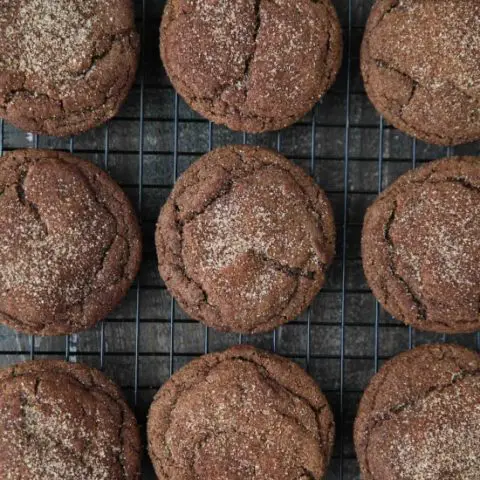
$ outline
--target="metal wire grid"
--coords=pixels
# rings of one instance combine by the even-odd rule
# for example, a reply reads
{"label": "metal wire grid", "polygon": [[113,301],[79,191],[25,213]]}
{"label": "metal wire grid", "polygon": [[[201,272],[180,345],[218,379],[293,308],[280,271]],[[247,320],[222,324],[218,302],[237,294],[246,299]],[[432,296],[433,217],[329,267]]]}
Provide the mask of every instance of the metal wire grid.
{"label": "metal wire grid", "polygon": [[[318,178],[317,167],[327,158],[341,165],[341,173],[333,189],[328,194],[337,196],[337,223],[339,242],[333,276],[337,275],[335,286],[327,286],[323,291],[339,298],[329,315],[319,314],[314,305],[298,320],[273,332],[259,341],[252,337],[221,335],[203,326],[202,349],[176,349],[176,340],[186,336],[182,326],[196,323],[185,319],[172,298],[168,300],[168,318],[143,318],[142,303],[165,288],[157,283],[153,288],[141,274],[124,304],[131,305],[130,314],[115,316],[108,321],[119,324],[118,339],[109,340],[105,322],[101,322],[93,339],[83,342],[84,334],[65,336],[63,349],[58,340],[27,338],[6,329],[0,330],[0,364],[6,364],[39,356],[62,356],[68,360],[80,360],[105,370],[123,386],[140,422],[144,422],[148,404],[161,381],[142,382],[142,375],[150,377],[148,365],[152,361],[151,370],[157,368],[154,359],[159,357],[167,363],[164,379],[192,357],[239,342],[248,341],[290,357],[304,365],[318,381],[329,398],[337,419],[337,442],[328,479],[352,480],[358,478],[358,469],[352,447],[351,429],[357,402],[369,377],[378,370],[379,364],[393,353],[390,339],[388,352],[384,353],[388,328],[404,332],[405,328],[389,319],[376,301],[373,309],[359,309],[357,314],[369,316],[352,321],[349,317],[350,300],[354,295],[370,296],[362,280],[351,282],[349,269],[352,261],[359,262],[358,239],[352,241],[352,229],[360,230],[361,222],[352,220],[352,208],[358,201],[358,196],[379,193],[398,173],[384,176],[392,155],[386,155],[385,148],[392,149],[392,131],[378,116],[375,124],[362,125],[356,117],[358,98],[364,94],[358,83],[358,48],[365,16],[372,2],[365,6],[361,0],[336,0],[336,4],[343,22],[345,35],[344,73],[333,91],[343,99],[339,118],[343,117],[343,125],[318,120],[318,109],[300,123],[303,131],[310,130],[310,153],[287,152]],[[164,2],[153,0],[137,0],[136,5],[142,48],[139,73],[134,93],[139,109],[133,116],[121,114],[116,120],[137,121],[136,131],[130,131],[138,140],[137,152],[118,147],[111,133],[111,122],[98,130],[91,144],[83,139],[81,149],[76,146],[77,138],[72,138],[60,147],[87,158],[94,156],[107,171],[112,171],[110,163],[112,156],[137,157],[136,179],[130,178],[120,183],[128,188],[134,186],[137,190],[133,197],[139,213],[150,233],[146,241],[152,243],[153,222],[145,216],[145,189],[150,187],[145,171],[145,157],[153,152],[145,148],[146,139],[145,130],[150,120],[145,116],[146,96],[153,91],[167,91],[173,94],[173,117],[158,119],[171,125],[172,142],[171,149],[154,151],[161,156],[167,156],[171,164],[171,183],[160,187],[171,187],[180,172],[180,158],[187,154],[194,157],[206,152],[191,139],[193,147],[187,153],[180,148],[181,125],[207,126],[207,152],[216,146],[214,125],[198,118],[183,118],[185,107],[176,93],[163,82],[146,82],[146,73],[150,64],[145,53],[153,48],[146,34],[152,34],[157,46],[158,15]],[[372,155],[352,155],[352,138],[355,131],[362,138],[375,131],[377,147],[376,166],[372,168]],[[148,335],[147,325],[160,323],[169,326],[162,333],[168,350],[145,349],[140,346]],[[21,134],[0,120],[0,156],[6,150],[26,145],[18,140]],[[342,144],[343,153],[329,157],[318,137],[319,129],[324,129]],[[415,344],[435,340],[448,340],[445,336],[422,334],[409,328],[405,348],[412,348]],[[282,153],[286,139],[290,142],[296,134],[289,129],[269,136],[268,143]],[[356,189],[352,181],[358,175],[377,179],[375,191]],[[480,349],[480,334],[456,337],[452,340]],[[419,161],[419,143],[409,139],[411,168]],[[286,347],[291,339],[298,340],[299,334],[291,335],[294,328],[302,330],[301,352]],[[130,347],[116,351],[106,345],[133,336]],[[131,366],[126,383],[122,365],[112,361],[119,356],[128,358]],[[423,159],[442,156],[440,149],[429,151],[422,144]],[[264,138],[243,134],[239,141],[262,144]],[[143,479],[155,478],[151,468],[146,459]],[[39,147],[41,138],[34,136],[26,143],[33,148]],[[458,152],[479,154],[478,144]],[[362,330],[368,330],[366,335],[359,335],[357,346],[353,337]],[[365,167],[353,169],[354,162],[364,161]],[[319,336],[326,338],[325,349],[320,348]],[[372,365],[358,377],[365,362]],[[351,242],[355,244],[353,257],[349,252]],[[331,377],[332,383],[326,386],[325,375]],[[331,365],[337,365],[334,373],[329,372]],[[59,147],[56,143],[47,142],[47,146]],[[357,362],[361,367],[349,371]],[[451,156],[452,148],[442,153]],[[329,109],[329,104],[318,108]],[[404,349],[395,344],[394,349]]]}

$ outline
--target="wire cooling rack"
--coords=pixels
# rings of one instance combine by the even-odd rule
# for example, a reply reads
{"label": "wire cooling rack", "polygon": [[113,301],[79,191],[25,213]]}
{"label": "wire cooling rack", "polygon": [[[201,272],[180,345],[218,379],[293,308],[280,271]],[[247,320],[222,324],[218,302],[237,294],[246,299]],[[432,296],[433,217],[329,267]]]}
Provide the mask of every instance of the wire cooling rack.
{"label": "wire cooling rack", "polygon": [[[449,149],[436,147],[419,142],[385,125],[365,96],[359,70],[359,49],[364,27],[372,2],[363,0],[334,0],[344,29],[345,52],[342,70],[335,85],[313,112],[293,126],[280,132],[257,135],[240,134],[210,123],[191,111],[174,92],[161,66],[158,50],[158,28],[164,1],[137,0],[135,7],[142,44],[142,54],[137,81],[119,115],[106,125],[69,139],[63,139],[26,134],[0,121],[0,153],[17,148],[50,148],[70,151],[103,167],[120,183],[136,206],[142,222],[145,245],[144,261],[139,277],[120,307],[96,328],[80,334],[63,337],[29,337],[0,326],[0,366],[34,358],[61,358],[86,363],[102,369],[122,387],[142,426],[154,393],[171,374],[196,356],[225,348],[239,342],[250,343],[291,358],[305,367],[318,382],[328,397],[336,416],[337,439],[328,479],[354,480],[360,478],[352,443],[352,426],[358,402],[369,380],[384,360],[415,345],[436,341],[452,341],[480,350],[480,335],[449,336],[419,332],[404,326],[384,312],[370,293],[362,272],[360,253],[360,234],[365,209],[382,189],[401,174],[421,162],[453,154],[480,154],[480,143]],[[157,272],[154,244],[154,231],[157,215],[175,180],[195,159],[213,148],[231,143],[249,143],[275,148],[311,173],[327,193],[334,206],[338,238],[336,259],[328,274],[328,282],[309,309],[296,320],[270,334],[247,336],[219,333],[187,318],[168,294]],[[155,478],[146,454],[142,479]]]}

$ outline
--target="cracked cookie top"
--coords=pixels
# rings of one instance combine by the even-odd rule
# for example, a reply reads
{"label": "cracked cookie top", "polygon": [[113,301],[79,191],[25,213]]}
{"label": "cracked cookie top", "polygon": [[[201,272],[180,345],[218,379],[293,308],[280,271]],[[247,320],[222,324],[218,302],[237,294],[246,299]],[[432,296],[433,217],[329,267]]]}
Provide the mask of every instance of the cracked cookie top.
{"label": "cracked cookie top", "polygon": [[161,212],[157,227],[156,240],[160,272],[169,290],[189,315],[220,330],[249,333],[267,331],[294,318],[305,309],[325,282],[325,272],[334,255],[335,227],[330,204],[324,193],[303,170],[273,151],[256,147],[232,146],[218,149],[202,157],[181,176]]}
{"label": "cracked cookie top", "polygon": [[135,30],[133,6],[131,0],[115,0],[107,2],[95,0],[0,0],[0,116],[18,127],[28,131],[44,134],[62,136],[76,134],[103,123],[115,115],[134,81],[140,40]]}
{"label": "cracked cookie top", "polygon": [[459,346],[446,344],[423,346],[401,354],[385,364],[371,381],[360,403],[354,430],[355,447],[364,480],[427,480],[450,479],[477,480],[480,468],[480,359],[477,353]]}
{"label": "cracked cookie top", "polygon": [[148,420],[148,433],[149,452],[159,480],[207,478],[213,480],[240,478],[260,480],[321,480],[325,474],[332,450],[334,437],[334,420],[326,399],[312,378],[293,362],[249,346],[237,346],[220,353],[210,354],[193,361],[173,376],[157,393],[150,409]]}
{"label": "cracked cookie top", "polygon": [[5,154],[0,163],[0,321],[11,327],[24,332],[43,335],[67,334],[88,328],[106,316],[126,294],[138,270],[141,256],[141,234],[132,206],[123,192],[113,180],[95,165],[65,153],[42,150],[19,150]]}
{"label": "cracked cookie top", "polygon": [[426,142],[443,145],[454,145],[480,140],[480,3],[476,0],[378,0],[373,8],[367,24],[361,52],[361,66],[366,90],[370,99],[379,112],[397,128]]}
{"label": "cracked cookie top", "polygon": [[399,320],[423,330],[451,333],[472,332],[480,329],[479,299],[480,295],[480,159],[475,157],[454,157],[429,163],[402,176],[383,193],[368,210],[364,222],[362,241],[363,265],[368,282],[373,292],[385,309]]}
{"label": "cracked cookie top", "polygon": [[136,421],[118,388],[99,371],[80,364],[70,364],[66,362],[49,360],[24,363],[0,370],[0,478],[12,480],[75,480],[79,479],[100,480],[134,480],[140,478],[141,443]]}
{"label": "cracked cookie top", "polygon": [[308,112],[333,83],[340,66],[342,54],[341,30],[334,8],[329,0],[221,0],[215,1],[193,0],[168,0],[162,21],[160,46],[162,59],[173,86],[192,108],[214,122],[227,125],[230,129],[254,132],[281,129],[293,123]]}

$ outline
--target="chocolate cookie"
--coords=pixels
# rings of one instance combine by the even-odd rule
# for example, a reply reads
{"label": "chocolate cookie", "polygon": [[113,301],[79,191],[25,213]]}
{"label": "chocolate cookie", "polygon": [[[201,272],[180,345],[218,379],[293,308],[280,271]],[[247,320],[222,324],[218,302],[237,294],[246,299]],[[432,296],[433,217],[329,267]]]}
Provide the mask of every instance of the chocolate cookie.
{"label": "chocolate cookie", "polygon": [[361,52],[361,67],[367,94],[378,111],[397,128],[426,142],[443,145],[455,145],[480,139],[480,3],[476,0],[376,0],[367,24]]}
{"label": "chocolate cookie", "polygon": [[89,328],[108,314],[126,294],[139,269],[141,257],[141,235],[133,209],[126,196],[114,181],[95,165],[65,153],[42,150],[19,150],[7,154],[0,161],[0,322],[23,332],[44,335],[66,334]]}
{"label": "chocolate cookie", "polygon": [[367,211],[363,227],[362,244],[363,265],[368,282],[374,294],[387,311],[400,320],[422,330],[452,333],[480,331],[479,301],[480,290],[480,158],[470,157],[457,157],[433,162],[411,171],[401,177],[382,194]]}
{"label": "chocolate cookie", "polygon": [[406,352],[386,363],[372,380],[360,403],[354,430],[355,445],[363,480],[438,480],[442,479],[475,480],[479,479],[480,465],[480,359],[478,354],[462,347],[451,345],[428,345]]}
{"label": "chocolate cookie", "polygon": [[75,480],[79,479],[98,480],[127,480],[140,479],[141,442],[135,418],[117,387],[100,372],[84,365],[49,360],[24,363],[0,370],[0,478],[12,480]]}
{"label": "chocolate cookie", "polygon": [[342,35],[335,9],[329,0],[278,0],[274,2],[261,0],[168,0],[164,13],[161,28],[160,52],[164,65],[174,87],[192,108],[214,122],[227,125],[230,129],[257,132],[281,129],[295,122],[308,112],[333,83],[340,67],[342,55]]}
{"label": "chocolate cookie", "polygon": [[268,331],[296,317],[306,308],[325,282],[325,272],[334,255],[335,227],[331,207],[323,191],[298,167],[280,155],[270,150],[248,146],[230,146],[215,150],[201,158],[181,176],[161,212],[157,226],[156,241],[160,272],[169,290],[185,311],[192,317],[220,330],[253,333]]}
{"label": "chocolate cookie", "polygon": [[0,116],[16,126],[28,131],[44,134],[62,136],[79,133],[105,122],[116,114],[134,82],[139,48],[139,39],[135,30],[134,15],[132,0],[25,0],[2,0],[0,6]]}
{"label": "chocolate cookie", "polygon": [[200,478],[212,480],[237,479],[275,480],[306,479],[318,480],[324,477],[332,451],[334,436],[334,420],[327,401],[312,378],[293,362],[249,346],[237,346],[220,353],[210,354],[193,361],[174,375],[157,393],[150,410],[147,429],[149,452],[159,480]]}

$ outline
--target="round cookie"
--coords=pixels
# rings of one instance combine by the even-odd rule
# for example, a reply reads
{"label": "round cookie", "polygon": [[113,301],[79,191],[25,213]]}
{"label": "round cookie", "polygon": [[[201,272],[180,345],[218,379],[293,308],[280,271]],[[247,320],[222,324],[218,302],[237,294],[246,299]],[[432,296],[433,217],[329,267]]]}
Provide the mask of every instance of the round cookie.
{"label": "round cookie", "polygon": [[25,131],[58,136],[77,134],[107,121],[116,114],[134,82],[138,60],[139,38],[135,30],[134,12],[132,0],[4,0],[0,4],[1,13],[0,18],[0,117]]}
{"label": "round cookie", "polygon": [[236,346],[220,353],[210,354],[193,361],[176,373],[157,393],[150,409],[147,428],[149,452],[159,480],[199,478],[213,480],[222,480],[228,478],[254,478],[258,480],[322,479],[326,471],[334,442],[334,421],[328,402],[312,378],[296,364],[284,358],[247,346]]}
{"label": "round cookie", "polygon": [[480,317],[478,307],[480,295],[480,157],[455,157],[429,163],[402,176],[380,195],[366,213],[362,237],[362,253],[365,275],[374,294],[387,311],[399,320],[423,330],[449,333],[472,332],[480,329]]}
{"label": "round cookie", "polygon": [[253,333],[268,331],[295,318],[308,306],[325,282],[325,272],[334,255],[335,227],[330,204],[324,193],[304,171],[277,153],[263,148],[248,146],[231,146],[215,150],[199,159],[179,179],[160,214],[156,234],[156,241],[160,273],[171,293],[190,316],[220,330]]}
{"label": "round cookie", "polygon": [[132,480],[140,478],[141,442],[135,418],[117,387],[99,371],[80,364],[72,364],[62,361],[45,360],[28,362],[2,369],[0,373],[0,447],[2,454],[0,458],[0,477],[11,480],[75,480],[79,479],[100,480]]}
{"label": "round cookie", "polygon": [[480,358],[478,354],[461,347],[447,344],[422,346],[399,355],[385,364],[371,381],[360,403],[354,430],[355,447],[363,480],[427,480],[450,479],[477,480],[480,470],[480,373]]}
{"label": "round cookie", "polygon": [[27,333],[43,335],[67,334],[89,328],[108,314],[126,294],[139,269],[141,257],[141,235],[134,211],[126,195],[109,176],[93,164],[65,153],[43,150],[18,150],[6,154],[0,161],[0,321],[10,327]]}
{"label": "round cookie", "polygon": [[342,32],[335,10],[330,0],[278,0],[274,2],[261,0],[222,0],[213,2],[200,0],[168,0],[162,19],[160,47],[162,60],[172,84],[188,105],[211,121],[225,125],[234,130],[257,132],[282,129],[304,116],[333,84],[341,64],[342,54]]}
{"label": "round cookie", "polygon": [[476,0],[377,0],[368,19],[361,51],[361,66],[366,92],[377,110],[395,127],[428,143],[444,145],[455,145],[480,139],[480,3]]}

